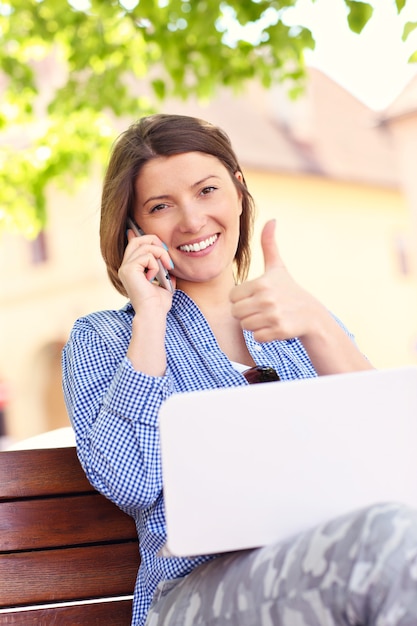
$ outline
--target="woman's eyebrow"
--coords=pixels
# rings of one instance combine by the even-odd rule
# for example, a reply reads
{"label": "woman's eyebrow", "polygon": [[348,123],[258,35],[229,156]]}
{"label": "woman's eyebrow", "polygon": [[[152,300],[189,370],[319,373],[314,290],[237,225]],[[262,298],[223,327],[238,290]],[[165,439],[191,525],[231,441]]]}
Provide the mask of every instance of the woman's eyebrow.
{"label": "woman's eyebrow", "polygon": [[213,174],[209,174],[211,175],[206,176],[202,179],[191,185],[193,186],[190,187],[194,188],[199,186],[208,180],[212,178],[220,179],[219,178],[219,176]]}
{"label": "woman's eyebrow", "polygon": [[[147,199],[143,202],[143,206],[144,206],[150,202],[152,202],[166,200],[170,199],[172,196],[169,194],[163,194],[156,196],[152,196]],[[192,184],[191,187],[192,189],[197,187],[209,180],[213,178],[217,179],[221,178],[219,176],[212,174],[210,174]]]}
{"label": "woman's eyebrow", "polygon": [[150,197],[143,202],[143,206],[144,206],[150,202],[165,200],[169,199],[171,197],[167,194],[165,194],[158,196],[154,196]]}

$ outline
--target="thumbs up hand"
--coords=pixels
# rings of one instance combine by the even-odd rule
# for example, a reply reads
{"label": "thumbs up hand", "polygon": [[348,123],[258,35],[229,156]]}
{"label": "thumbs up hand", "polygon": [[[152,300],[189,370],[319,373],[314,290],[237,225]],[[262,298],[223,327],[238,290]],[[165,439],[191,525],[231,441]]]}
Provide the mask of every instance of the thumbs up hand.
{"label": "thumbs up hand", "polygon": [[263,252],[265,269],[264,274],[253,280],[244,283],[233,288],[230,294],[232,305],[232,315],[240,321],[242,328],[253,331],[255,340],[261,342],[290,339],[295,337],[302,338],[314,331],[314,324],[319,312],[324,313],[324,308],[315,298],[296,283],[287,270],[279,252],[275,239],[275,219],[265,223],[261,237],[261,243]]}

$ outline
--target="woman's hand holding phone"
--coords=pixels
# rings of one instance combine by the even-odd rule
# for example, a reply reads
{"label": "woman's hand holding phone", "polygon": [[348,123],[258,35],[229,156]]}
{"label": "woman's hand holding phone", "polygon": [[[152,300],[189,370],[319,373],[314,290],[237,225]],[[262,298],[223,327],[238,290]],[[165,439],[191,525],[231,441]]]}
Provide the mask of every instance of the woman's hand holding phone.
{"label": "woman's hand holding phone", "polygon": [[[161,287],[167,289],[170,293],[174,293],[174,287],[172,282],[168,270],[164,266],[161,260],[158,257],[156,260],[159,267],[158,271],[155,277]],[[132,218],[128,218],[128,225],[130,229],[134,232],[136,236],[144,236],[145,234],[139,226],[133,222]]]}
{"label": "woman's hand holding phone", "polygon": [[[154,280],[161,270],[161,264],[167,274],[166,266],[170,266],[171,260],[167,251],[160,239],[154,235],[136,235],[130,223],[127,233],[127,244],[122,263],[119,269],[119,277],[126,291],[135,312],[132,324],[132,335],[126,355],[135,370],[142,372],[151,376],[163,376],[166,370],[166,358],[165,343],[166,321],[167,314],[172,304],[172,292],[157,285]],[[175,287],[175,276],[170,281],[173,290]]]}
{"label": "woman's hand holding phone", "polygon": [[[119,269],[119,277],[125,288],[129,298],[136,312],[140,309],[144,311],[145,301],[153,310],[168,311],[171,305],[171,299],[175,286],[175,277],[171,279],[166,266],[172,265],[168,252],[157,237],[153,235],[144,235],[132,221],[128,225],[127,236],[128,242],[122,264]],[[153,282],[156,279],[164,284],[163,289]]]}
{"label": "woman's hand holding phone", "polygon": [[[135,312],[132,327],[132,335],[128,350],[126,354],[135,370],[154,376],[163,376],[166,370],[165,333],[166,329],[166,316],[172,304],[172,294],[175,288],[175,277],[169,278],[168,272],[165,266],[172,264],[169,255],[162,243],[155,235],[142,235],[137,226],[129,223],[127,234],[128,243],[125,252],[122,264],[119,269],[119,277],[126,291]],[[162,288],[152,281],[156,278],[162,282],[162,274],[166,288]]]}

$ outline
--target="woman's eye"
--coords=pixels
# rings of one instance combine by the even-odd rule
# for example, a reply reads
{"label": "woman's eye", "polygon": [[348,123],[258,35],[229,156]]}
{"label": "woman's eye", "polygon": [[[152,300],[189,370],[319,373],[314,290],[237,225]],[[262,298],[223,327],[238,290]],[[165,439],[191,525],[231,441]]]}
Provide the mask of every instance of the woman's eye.
{"label": "woman's eye", "polygon": [[165,204],[159,204],[151,208],[151,213],[159,211],[165,208],[166,208],[167,205]]}
{"label": "woman's eye", "polygon": [[212,186],[206,186],[208,187],[204,187],[201,192],[202,195],[207,195],[211,193],[216,190],[216,187]]}

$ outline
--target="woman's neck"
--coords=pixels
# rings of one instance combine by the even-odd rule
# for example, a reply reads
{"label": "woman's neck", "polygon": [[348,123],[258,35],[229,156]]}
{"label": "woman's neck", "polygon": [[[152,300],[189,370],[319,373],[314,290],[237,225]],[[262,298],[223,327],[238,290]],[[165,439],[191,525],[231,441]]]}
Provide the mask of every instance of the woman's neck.
{"label": "woman's neck", "polygon": [[230,293],[235,283],[234,276],[228,277],[220,277],[211,281],[201,282],[184,281],[180,279],[177,280],[177,288],[185,292],[197,305],[206,317],[210,317],[221,309],[222,312],[229,311],[228,315],[231,316],[230,309]]}
{"label": "woman's neck", "polygon": [[248,351],[240,323],[231,315],[231,305],[229,294],[235,283],[233,276],[231,280],[215,281],[200,283],[194,283],[182,281],[177,281],[177,287],[186,293],[197,305],[206,319],[221,349],[230,360],[244,364],[249,367],[255,364]]}

